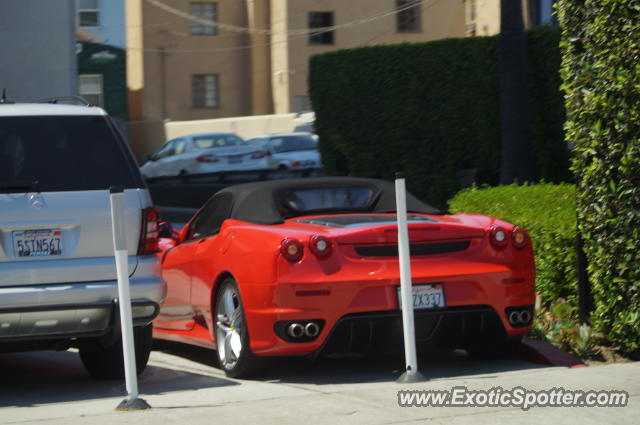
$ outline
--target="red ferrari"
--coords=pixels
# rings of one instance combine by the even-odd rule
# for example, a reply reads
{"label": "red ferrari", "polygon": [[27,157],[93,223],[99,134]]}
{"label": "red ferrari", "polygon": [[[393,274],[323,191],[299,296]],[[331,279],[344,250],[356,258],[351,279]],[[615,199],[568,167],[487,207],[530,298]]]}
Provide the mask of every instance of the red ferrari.
{"label": "red ferrari", "polygon": [[[399,302],[399,273],[394,184],[385,181],[356,178],[327,177],[257,182],[228,187],[215,194],[193,217],[180,233],[161,241],[162,274],[168,285],[168,295],[154,324],[154,337],[215,348],[221,365],[228,377],[243,377],[255,372],[263,356],[340,355],[361,355],[373,351],[401,351],[403,346],[401,314]],[[534,263],[532,245],[525,230],[491,217],[470,214],[446,215],[408,194],[407,199],[416,336],[418,348],[464,348],[473,354],[493,354],[520,339],[531,327],[534,304]]]}

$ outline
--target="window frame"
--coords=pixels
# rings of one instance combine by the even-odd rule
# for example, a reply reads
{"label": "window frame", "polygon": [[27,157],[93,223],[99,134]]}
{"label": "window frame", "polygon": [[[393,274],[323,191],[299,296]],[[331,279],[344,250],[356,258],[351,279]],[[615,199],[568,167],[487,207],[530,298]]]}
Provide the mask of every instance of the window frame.
{"label": "window frame", "polygon": [[[420,3],[419,3],[405,10],[401,11],[396,14],[396,33],[422,33],[422,8]],[[402,28],[402,26],[407,24],[406,19],[414,14],[415,14],[415,22],[412,28]],[[399,8],[405,6],[414,0],[396,0],[396,8]]]}
{"label": "window frame", "polygon": [[[100,0],[95,0],[96,4],[96,9],[90,8],[80,8],[82,0],[76,0],[76,23],[77,27],[82,28],[96,28],[101,26]],[[82,22],[81,17],[81,13],[95,13],[97,18],[96,21],[96,25],[81,25]]]}
{"label": "window frame", "polygon": [[[206,20],[210,20],[217,24],[218,22],[218,8],[217,2],[191,2],[189,5],[189,14],[194,17]],[[192,19],[190,26],[190,35],[195,36],[214,36],[218,35],[218,29],[216,25],[206,25]],[[205,16],[206,12],[200,14],[193,9],[199,6],[201,7],[208,6],[212,7],[211,19],[209,16]]]}
{"label": "window frame", "polygon": [[[219,74],[191,74],[191,94],[192,102],[191,107],[194,109],[211,109],[220,108],[221,103],[220,94],[220,79]],[[214,105],[207,105],[206,84],[206,77],[214,77]],[[196,78],[200,78],[198,77],[203,77],[203,81],[205,88],[205,93],[202,99],[202,104],[196,103]]]}
{"label": "window frame", "polygon": [[[335,25],[335,11],[309,11],[307,15],[308,27],[309,31],[316,29],[330,27]],[[313,46],[332,46],[336,44],[335,30],[333,30],[317,34],[310,33],[308,39],[308,45]],[[319,22],[321,26],[311,26],[314,20]],[[330,22],[325,22],[325,17],[330,17]]]}
{"label": "window frame", "polygon": [[[93,103],[92,104],[99,107],[104,108],[104,103],[105,99],[104,92],[104,78],[103,74],[78,74],[78,92],[81,97],[86,97],[87,95],[92,96],[98,96],[99,101],[97,104]],[[100,91],[99,93],[88,93],[82,91],[82,81],[83,77],[99,77]]]}

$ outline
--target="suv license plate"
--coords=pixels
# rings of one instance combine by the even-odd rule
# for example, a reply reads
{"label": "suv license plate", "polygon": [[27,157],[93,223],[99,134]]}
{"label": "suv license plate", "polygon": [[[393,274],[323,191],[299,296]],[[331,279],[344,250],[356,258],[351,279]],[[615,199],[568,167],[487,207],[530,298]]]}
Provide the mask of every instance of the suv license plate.
{"label": "suv license plate", "polygon": [[231,156],[227,159],[229,160],[229,164],[237,164],[242,162],[242,156]]}
{"label": "suv license plate", "polygon": [[[446,307],[443,288],[443,283],[434,283],[432,284],[418,285],[412,286],[413,305],[415,310],[432,309]],[[402,304],[400,287],[398,287],[397,292],[399,309],[402,309]]]}
{"label": "suv license plate", "polygon": [[50,256],[57,256],[61,255],[62,239],[62,233],[61,229],[39,229],[37,230],[22,230],[13,232],[14,252],[17,257]]}

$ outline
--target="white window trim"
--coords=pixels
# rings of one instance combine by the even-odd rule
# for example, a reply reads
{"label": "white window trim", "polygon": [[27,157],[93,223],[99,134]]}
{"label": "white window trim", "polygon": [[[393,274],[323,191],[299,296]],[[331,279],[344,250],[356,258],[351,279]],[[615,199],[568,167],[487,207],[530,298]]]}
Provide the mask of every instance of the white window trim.
{"label": "white window trim", "polygon": [[[99,96],[99,103],[94,106],[104,107],[104,79],[102,74],[78,74],[78,88],[80,96],[83,97],[87,95]],[[81,92],[80,90],[82,86],[80,81],[83,77],[98,77],[100,86],[100,90],[96,93],[88,92]]]}
{"label": "white window trim", "polygon": [[[76,0],[76,26],[80,28],[96,28],[101,26],[101,13],[100,8],[101,4],[101,0],[96,0],[97,8],[91,9],[80,8],[80,0]],[[81,19],[80,21],[80,14],[83,12],[97,12],[97,25],[93,26],[80,26]]]}

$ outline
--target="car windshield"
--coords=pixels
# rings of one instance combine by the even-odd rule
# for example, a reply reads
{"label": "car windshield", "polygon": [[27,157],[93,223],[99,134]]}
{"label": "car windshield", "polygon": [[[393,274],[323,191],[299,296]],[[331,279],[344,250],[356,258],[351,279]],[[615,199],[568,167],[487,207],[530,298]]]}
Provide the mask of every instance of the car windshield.
{"label": "car windshield", "polygon": [[273,148],[275,153],[280,153],[305,150],[316,150],[317,146],[316,141],[311,136],[303,135],[293,135],[291,136],[279,136],[271,139],[270,143]]}
{"label": "car windshield", "polygon": [[113,185],[128,188],[139,186],[132,170],[132,165],[127,158],[124,144],[120,142],[104,116],[36,116],[16,117],[0,117],[0,192],[23,191],[31,190],[42,191],[96,190],[107,189]]}
{"label": "car windshield", "polygon": [[294,189],[283,191],[280,196],[281,201],[290,209],[299,213],[309,211],[332,210],[366,210],[371,203],[373,192],[371,188],[364,186],[349,186],[345,187],[322,187],[316,188]]}
{"label": "car windshield", "polygon": [[193,137],[194,146],[199,149],[203,149],[223,147],[241,146],[245,146],[247,143],[241,138],[235,135],[231,134],[211,134],[209,135],[202,135]]}

